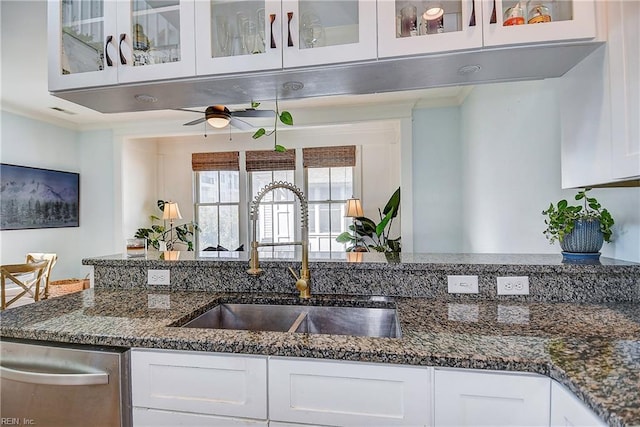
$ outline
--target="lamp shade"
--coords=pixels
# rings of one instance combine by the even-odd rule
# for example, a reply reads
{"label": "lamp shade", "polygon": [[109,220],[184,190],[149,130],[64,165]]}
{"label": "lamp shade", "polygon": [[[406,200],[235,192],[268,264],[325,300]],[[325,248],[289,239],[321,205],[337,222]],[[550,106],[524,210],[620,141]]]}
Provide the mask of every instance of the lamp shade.
{"label": "lamp shade", "polygon": [[166,202],[164,205],[163,215],[163,219],[165,220],[182,219],[182,218],[177,202]]}
{"label": "lamp shade", "polygon": [[354,198],[347,200],[346,205],[346,217],[352,217],[352,218],[365,216],[364,215],[360,199]]}

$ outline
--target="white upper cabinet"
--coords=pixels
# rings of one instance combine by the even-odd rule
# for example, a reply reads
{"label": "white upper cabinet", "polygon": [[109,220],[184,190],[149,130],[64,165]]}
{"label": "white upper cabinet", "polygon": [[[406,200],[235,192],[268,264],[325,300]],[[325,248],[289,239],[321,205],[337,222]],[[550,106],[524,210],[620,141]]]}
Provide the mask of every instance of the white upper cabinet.
{"label": "white upper cabinet", "polygon": [[378,52],[380,57],[388,57],[453,51],[486,47],[565,41],[594,38],[596,34],[594,4],[592,0],[452,0],[430,1],[378,0]]}
{"label": "white upper cabinet", "polygon": [[48,5],[49,45],[49,89],[52,91],[130,82],[146,81],[191,76],[195,74],[194,20],[194,0],[120,0],[114,1],[92,0],[68,0],[64,1],[50,0]]}
{"label": "white upper cabinet", "polygon": [[378,52],[380,57],[389,57],[469,49],[482,47],[482,14],[480,0],[444,0],[440,2],[433,2],[394,0],[378,0]]}
{"label": "white upper cabinet", "polygon": [[197,74],[204,75],[265,70],[356,61],[376,58],[377,52],[375,28],[376,16],[375,2],[363,0],[318,1],[304,0],[256,0],[237,2],[225,0],[196,1],[196,38]]}
{"label": "white upper cabinet", "polygon": [[599,12],[607,17],[607,43],[577,65],[558,81],[558,95],[561,117],[561,130],[562,188],[572,188],[616,183],[640,178],[640,61],[640,3],[633,1],[609,1],[601,4]]}
{"label": "white upper cabinet", "polygon": [[589,0],[482,0],[483,18],[483,37],[485,46],[498,46],[514,44],[524,44],[587,39],[596,37],[595,10],[593,1]]}
{"label": "white upper cabinet", "polygon": [[608,3],[609,51],[609,69],[611,82],[612,156],[614,178],[619,179],[635,178],[640,177],[640,1],[617,1]]}

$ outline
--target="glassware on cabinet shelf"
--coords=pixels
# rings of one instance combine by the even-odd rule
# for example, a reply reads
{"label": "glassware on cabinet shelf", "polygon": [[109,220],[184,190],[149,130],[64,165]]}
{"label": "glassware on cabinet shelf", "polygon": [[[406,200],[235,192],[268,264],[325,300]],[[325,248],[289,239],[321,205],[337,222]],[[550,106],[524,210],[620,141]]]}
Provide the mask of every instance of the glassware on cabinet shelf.
{"label": "glassware on cabinet shelf", "polygon": [[324,28],[320,19],[316,14],[310,12],[302,15],[300,22],[300,28],[301,46],[308,48],[312,48],[324,45]]}
{"label": "glassware on cabinet shelf", "polygon": [[229,56],[230,44],[231,39],[230,26],[227,17],[218,14],[215,18],[216,32],[215,30],[216,38],[216,42],[219,50],[219,54],[213,56]]}

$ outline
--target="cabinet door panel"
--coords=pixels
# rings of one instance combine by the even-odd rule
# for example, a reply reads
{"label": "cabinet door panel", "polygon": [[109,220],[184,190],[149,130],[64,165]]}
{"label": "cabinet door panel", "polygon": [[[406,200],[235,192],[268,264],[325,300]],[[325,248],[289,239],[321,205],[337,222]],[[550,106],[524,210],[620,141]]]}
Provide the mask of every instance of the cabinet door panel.
{"label": "cabinet door panel", "polygon": [[168,411],[135,407],[133,410],[133,423],[136,427],[185,426],[200,427],[204,426],[217,427],[250,427],[267,426],[268,422],[264,420],[256,420],[237,418],[232,418],[190,413]]}
{"label": "cabinet door panel", "polygon": [[48,82],[49,90],[53,91],[73,88],[117,84],[117,51],[116,2],[99,0],[86,1],[81,0],[71,1],[48,1]]}
{"label": "cabinet door panel", "polygon": [[[425,6],[416,7],[415,21],[402,15],[406,12],[407,2],[390,0],[383,0],[378,2],[378,51],[379,57],[388,57],[452,51],[482,47],[482,27],[481,0],[444,0],[440,4],[444,10],[436,29],[432,30],[434,20],[427,20],[423,17],[426,12]],[[406,20],[413,22],[408,26],[417,28],[413,32],[402,29],[407,27]]]}
{"label": "cabinet door panel", "polygon": [[[240,2],[230,2],[226,0],[197,0],[196,5],[196,69],[198,75],[205,75],[276,69],[282,68],[282,45],[281,26],[284,19],[281,12],[281,2],[273,0],[252,0]],[[273,15],[274,22],[270,23]]]}
{"label": "cabinet door panel", "polygon": [[283,64],[284,68],[375,59],[377,55],[376,36],[376,2],[367,0],[313,1],[283,0],[282,7]]}
{"label": "cabinet door panel", "polygon": [[270,358],[269,363],[269,412],[271,420],[326,425],[430,425],[430,369],[426,368],[312,360],[301,360]]}
{"label": "cabinet door panel", "polygon": [[164,409],[198,413],[263,419],[267,418],[266,357],[232,356],[190,352],[153,351],[133,350],[131,355],[132,387],[132,405],[138,407]]}
{"label": "cabinet door panel", "polygon": [[549,421],[549,405],[550,379],[539,375],[493,373],[436,369],[434,375],[435,404],[434,411],[436,426],[475,426],[480,425],[503,426],[547,426]]}
{"label": "cabinet door panel", "polygon": [[[592,0],[579,0],[557,1],[552,12],[552,21],[534,24],[514,25],[503,25],[505,12],[511,7],[515,6],[519,2],[514,0],[483,0],[483,32],[484,46],[497,46],[515,44],[525,44],[575,40],[592,38],[596,37],[595,14],[595,7]],[[490,23],[495,6],[496,23]],[[524,11],[524,23],[527,18],[526,11]]]}
{"label": "cabinet door panel", "polygon": [[613,163],[614,178],[626,178],[640,176],[640,2],[634,1],[611,1],[607,3],[608,10],[609,42],[608,42],[611,85],[611,104]]}
{"label": "cabinet door panel", "polygon": [[563,386],[558,383],[553,379],[551,382],[551,418],[550,425],[553,427],[574,427],[582,426],[601,427],[606,425],[588,408]]}
{"label": "cabinet door panel", "polygon": [[[119,83],[185,77],[195,75],[194,0],[172,0],[157,2],[138,0],[120,1],[118,3],[118,43],[125,61],[118,60],[118,79]],[[124,40],[119,40],[124,34]]]}

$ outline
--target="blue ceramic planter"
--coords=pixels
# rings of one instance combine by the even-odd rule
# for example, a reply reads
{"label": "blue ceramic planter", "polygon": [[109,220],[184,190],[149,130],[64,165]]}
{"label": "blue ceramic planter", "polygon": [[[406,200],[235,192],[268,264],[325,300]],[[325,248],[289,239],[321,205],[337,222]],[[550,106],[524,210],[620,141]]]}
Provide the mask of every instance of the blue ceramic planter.
{"label": "blue ceramic planter", "polygon": [[604,242],[603,235],[600,229],[600,220],[577,220],[572,232],[565,236],[560,245],[564,252],[579,253],[598,253]]}

